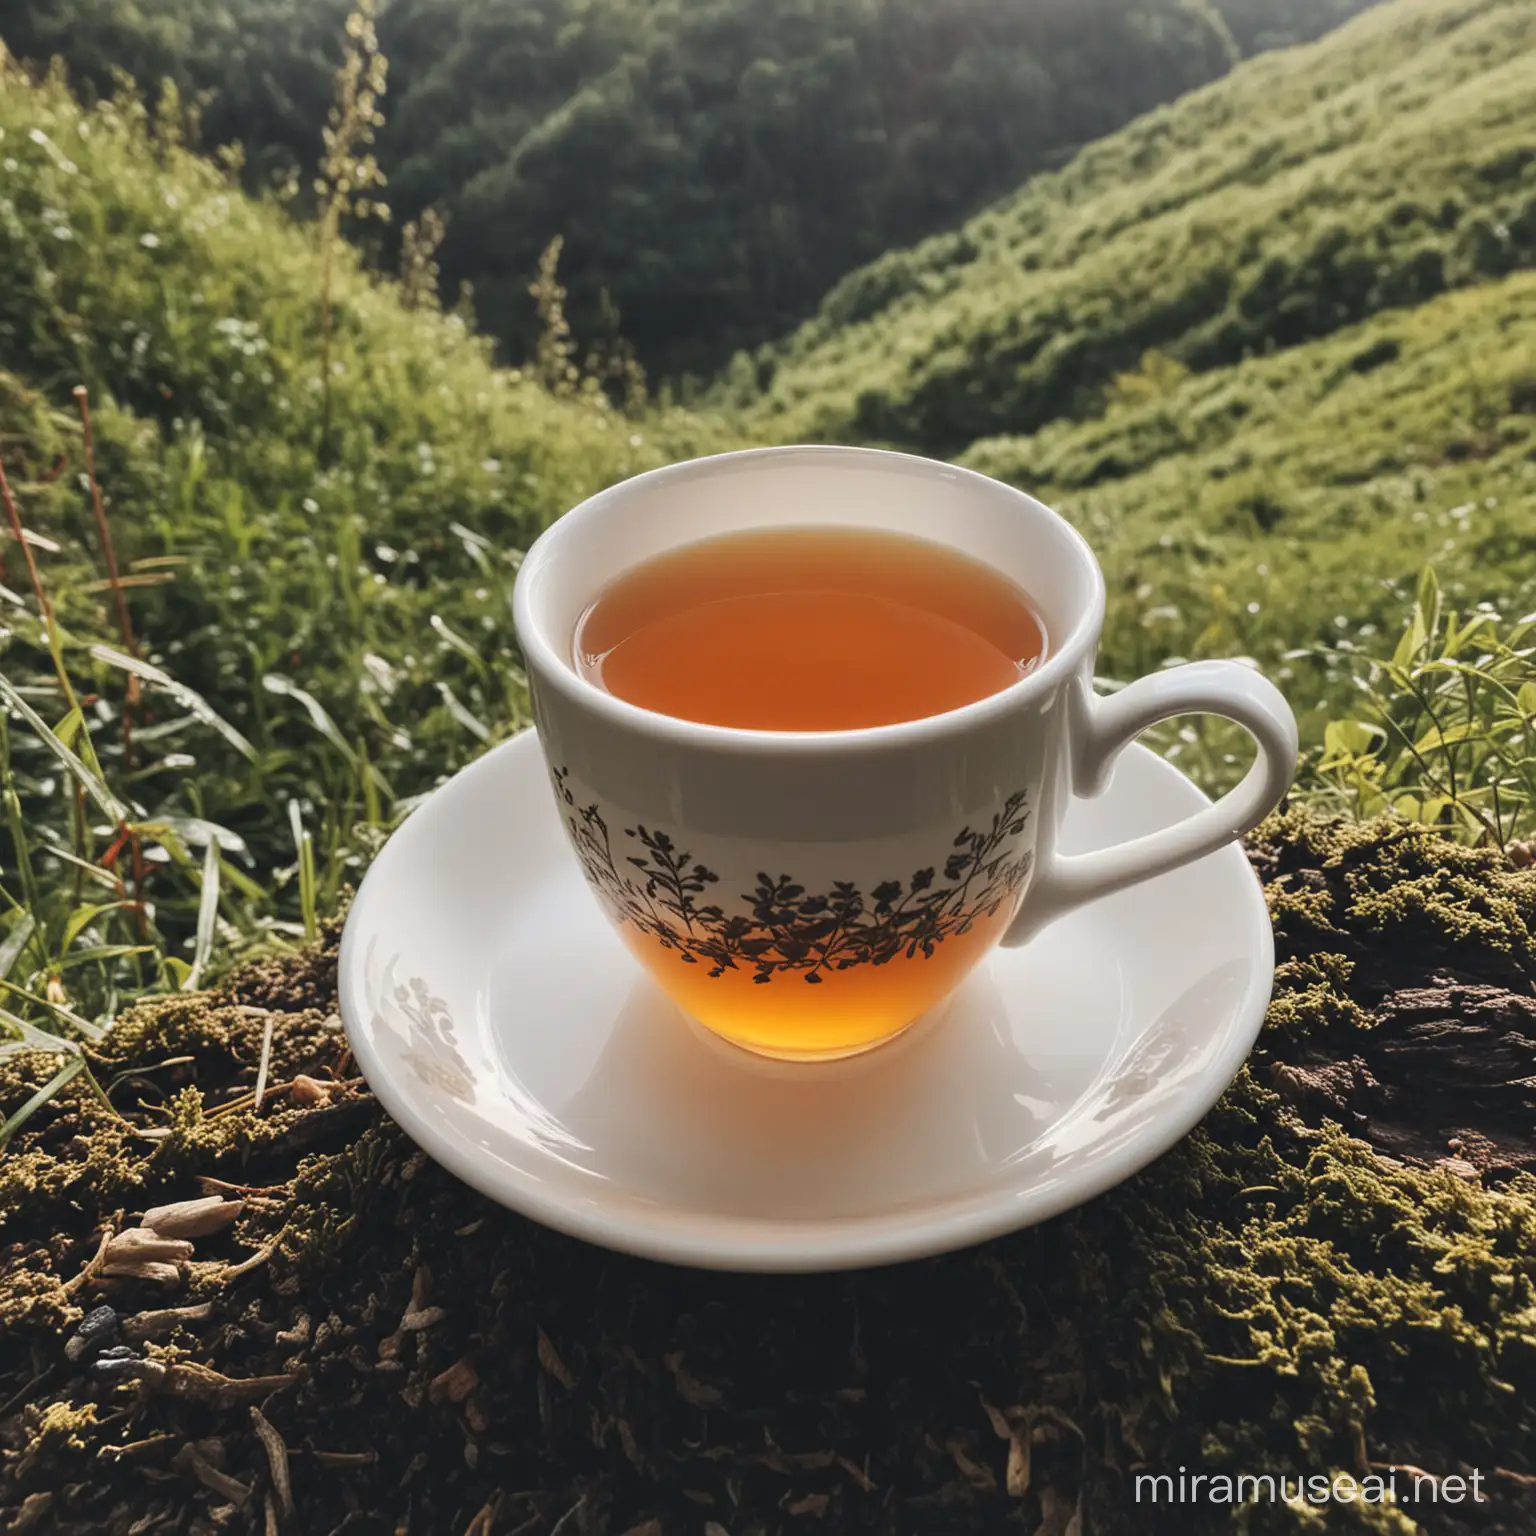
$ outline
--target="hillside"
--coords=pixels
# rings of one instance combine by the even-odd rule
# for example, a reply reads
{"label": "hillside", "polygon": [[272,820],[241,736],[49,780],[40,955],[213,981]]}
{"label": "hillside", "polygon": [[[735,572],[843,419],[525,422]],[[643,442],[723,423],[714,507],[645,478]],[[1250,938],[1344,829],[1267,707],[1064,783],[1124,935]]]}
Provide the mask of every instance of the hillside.
{"label": "hillside", "polygon": [[1225,366],[1529,265],[1536,256],[1536,10],[1523,0],[1393,0],[1311,46],[1252,59],[1223,80],[1144,117],[950,234],[890,254],[838,284],[809,323],[781,345],[738,360],[721,395],[742,406],[753,429],[781,440],[854,437],[954,455],[984,436],[1034,431],[1053,418],[1097,415],[1111,380],[1154,347],[1195,371]]}
{"label": "hillside", "polygon": [[[1530,230],[1530,9],[1486,0],[1400,0],[1318,47],[1259,62],[1099,147],[989,217],[1061,263],[1028,275],[1010,268],[1001,242],[954,270],[934,267],[935,244],[895,257],[834,294],[816,326],[791,342],[770,393],[702,415],[652,401],[617,410],[592,380],[500,370],[458,314],[442,314],[423,291],[367,275],[356,255],[272,201],[255,201],[131,100],[81,109],[60,86],[0,74],[0,452],[61,630],[56,661],[25,562],[10,549],[0,583],[9,629],[1,670],[42,721],[0,739],[0,764],[34,833],[29,897],[54,942],[136,946],[126,918],[73,928],[79,866],[104,852],[65,794],[54,727],[89,755],[161,847],[147,874],[159,931],[179,947],[199,922],[198,861],[222,848],[216,949],[314,924],[416,796],[529,718],[506,602],[521,547],[546,522],[602,484],[675,457],[788,436],[872,437],[836,371],[900,376],[899,347],[968,315],[972,348],[917,354],[929,382],[908,401],[965,407],[967,430],[918,442],[1037,491],[1080,523],[1103,555],[1114,593],[1100,667],[1113,680],[1184,655],[1250,653],[1279,673],[1304,714],[1309,744],[1360,697],[1352,661],[1287,654],[1348,645],[1390,654],[1421,565],[1432,559],[1452,599],[1530,605],[1536,307],[1529,273],[1477,274],[1520,259]],[[1330,307],[1306,296],[1344,270],[1282,253],[1313,237],[1329,172],[1338,248],[1353,249],[1342,211],[1372,215],[1369,241],[1408,242],[1371,282],[1440,262],[1444,283]],[[1178,285],[1209,297],[1184,241],[1193,220],[1214,252],[1269,251],[1291,277],[1215,323]],[[1006,296],[1024,276],[1048,283],[1030,324],[1056,316],[1063,340],[1023,363],[1008,353],[988,272]],[[123,632],[92,506],[74,385],[90,389],[98,470],[132,633]],[[848,326],[827,317],[885,271],[934,279],[933,316],[908,292]],[[1212,788],[1234,771],[1224,734],[1161,738]],[[113,964],[76,973],[81,991],[103,998],[126,979]],[[1160,272],[1167,304],[1137,312],[1134,280]],[[1216,129],[1236,114],[1256,126],[1236,149]],[[1448,227],[1434,238],[1402,209],[1432,210]],[[128,647],[138,648],[137,701],[122,677]],[[1228,323],[1246,326],[1243,346],[1215,344]],[[1080,383],[1051,410],[1047,381]],[[1244,179],[1232,159],[1274,162]],[[993,410],[1008,389],[1031,410]],[[545,343],[566,347],[550,314]]]}
{"label": "hillside", "polygon": [[1413,310],[1389,312],[1320,340],[1230,366],[1184,376],[1161,360],[1117,380],[1107,413],[1087,422],[1057,422],[1032,435],[983,439],[959,461],[1033,491],[1082,527],[1102,560],[1111,589],[1103,662],[1109,675],[1128,678],[1180,655],[1252,655],[1286,687],[1312,741],[1350,696],[1348,667],[1289,654],[1306,647],[1382,652],[1394,643],[1421,567],[1435,565],[1452,604],[1468,611],[1483,602],[1516,614],[1529,610],[1536,580],[1536,273],[1522,273],[1436,298]]}
{"label": "hillside", "polygon": [[[1222,74],[1240,52],[1316,35],[1369,2],[1362,0],[1030,0],[815,0],[537,0],[382,0],[378,31],[392,70],[380,151],[398,221],[434,203],[450,220],[443,256],[446,293],[472,282],[481,321],[519,358],[531,341],[525,290],[544,244],[561,233],[574,314],[592,329],[606,288],[621,310],[625,331],[655,371],[708,370],[800,322],[837,278],[888,249],[941,229],[1138,113]],[[153,97],[163,76],[199,102],[205,144],[244,143],[251,186],[315,161],[349,0],[28,0],[7,11],[0,32],[22,58],[61,56],[82,88],[110,91],[114,69],[127,69]]]}
{"label": "hillside", "polygon": [[[220,823],[233,857],[229,880],[292,863],[289,800],[307,817],[318,850],[321,900],[359,867],[354,839],[527,718],[507,604],[519,550],[540,527],[593,489],[713,441],[696,422],[659,412],[631,421],[593,392],[570,387],[559,397],[521,374],[493,369],[486,348],[457,317],[406,304],[398,287],[369,278],[345,246],[323,255],[316,230],[248,197],[128,104],[82,110],[57,86],[32,87],[16,70],[0,70],[0,453],[63,633],[63,656],[80,695],[99,695],[92,726],[103,768],[152,826]],[[123,675],[93,644],[122,649],[86,484],[81,426],[70,391],[90,389],[99,475],[139,656],[176,680],[146,678],[133,748],[122,733]],[[69,718],[25,569],[6,534],[4,675],[33,694],[50,723]],[[39,838],[71,836],[52,746],[23,730],[3,749]],[[270,889],[226,887],[232,922],[272,913]],[[186,908],[166,890],[160,917],[183,922]]]}

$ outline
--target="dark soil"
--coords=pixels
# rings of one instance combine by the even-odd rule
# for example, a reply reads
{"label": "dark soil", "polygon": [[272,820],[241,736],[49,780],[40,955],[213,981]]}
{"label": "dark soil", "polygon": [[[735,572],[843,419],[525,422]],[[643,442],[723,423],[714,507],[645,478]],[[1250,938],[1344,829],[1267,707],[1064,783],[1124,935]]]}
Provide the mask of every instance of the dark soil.
{"label": "dark soil", "polygon": [[[1296,815],[1270,822],[1251,849],[1275,918],[1280,963],[1269,1023],[1249,1067],[1197,1132],[1140,1176],[1073,1214],[974,1251],[886,1270],[810,1278],[749,1278],[677,1270],[600,1251],[540,1229],[468,1191],[414,1149],[367,1095],[335,1024],[333,935],[317,953],[245,969],[215,992],[142,1004],[122,1019],[93,1065],[130,1127],[74,1085],[32,1120],[0,1164],[0,1509],[10,1531],[77,1533],[422,1533],[426,1536],[735,1536],[1008,1531],[1032,1536],[1306,1530],[1528,1534],[1536,1520],[1536,874],[1403,828],[1343,828]],[[1136,1501],[1136,1474],[1394,1476],[1401,1504]],[[103,1274],[104,1237],[136,1225],[147,1208],[211,1192],[245,1199],[240,1216],[146,1279]],[[42,1056],[0,1061],[0,1114],[15,1110],[55,1066]],[[250,1091],[270,1024],[269,1088],[257,1110]]]}

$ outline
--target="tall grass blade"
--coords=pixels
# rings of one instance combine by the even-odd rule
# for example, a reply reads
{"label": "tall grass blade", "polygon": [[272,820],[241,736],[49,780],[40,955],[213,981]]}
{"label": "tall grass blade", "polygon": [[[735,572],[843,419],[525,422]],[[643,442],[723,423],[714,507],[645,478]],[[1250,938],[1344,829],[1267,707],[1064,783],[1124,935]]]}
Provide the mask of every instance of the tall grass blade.
{"label": "tall grass blade", "polygon": [[318,937],[318,916],[316,896],[316,878],[312,836],[303,826],[302,815],[297,800],[289,800],[289,818],[298,858],[299,893],[305,939],[312,942]]}
{"label": "tall grass blade", "polygon": [[38,1110],[48,1103],[63,1088],[85,1069],[86,1063],[83,1056],[77,1054],[41,1087],[11,1116],[0,1127],[0,1149],[4,1148]]}
{"label": "tall grass blade", "polygon": [[76,780],[116,826],[128,820],[128,811],[112,793],[100,776],[91,770],[55,733],[22,696],[8,678],[0,673],[0,695],[22,718],[39,738],[47,749]]}
{"label": "tall grass blade", "polygon": [[237,729],[224,720],[201,695],[154,665],[105,645],[95,644],[90,647],[90,653],[95,659],[129,673],[173,698],[201,722],[213,729],[248,760],[255,761],[256,749]]}
{"label": "tall grass blade", "polygon": [[15,1037],[0,1048],[6,1055],[22,1049],[34,1049],[52,1052],[65,1052],[78,1053],[79,1047],[75,1041],[45,1030],[7,1009],[0,1007],[0,1024],[14,1032]]}
{"label": "tall grass blade", "polygon": [[218,843],[210,838],[205,851],[196,932],[193,965],[182,986],[183,991],[194,991],[200,983],[210,957],[214,940],[220,890],[220,861]]}
{"label": "tall grass blade", "polygon": [[0,947],[0,977],[8,976],[15,963],[37,929],[36,919],[32,912],[26,910],[20,917]]}
{"label": "tall grass blade", "polygon": [[317,731],[337,749],[352,768],[357,770],[358,762],[355,751],[325,709],[311,693],[278,674],[266,674],[261,681],[267,691],[276,695],[295,698],[305,709]]}

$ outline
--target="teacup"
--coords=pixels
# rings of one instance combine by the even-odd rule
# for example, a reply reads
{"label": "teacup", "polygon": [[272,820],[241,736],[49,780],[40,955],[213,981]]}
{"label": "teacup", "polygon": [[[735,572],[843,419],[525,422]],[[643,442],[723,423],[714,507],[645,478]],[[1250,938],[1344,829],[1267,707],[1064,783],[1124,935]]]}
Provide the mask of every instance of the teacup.
{"label": "teacup", "polygon": [[[1105,582],[1089,547],[1071,525],[1030,496],[972,471],[879,449],[809,446],[731,452],[650,471],[593,496],[551,526],[526,553],[513,594],[516,628],[528,667],[537,732],[569,839],[598,901],[635,957],[687,1014],[723,1038],[760,1055],[809,1060],[845,1057],[885,1043],[940,1006],[994,945],[1021,945],[1069,910],[1212,853],[1242,836],[1282,800],[1296,767],[1298,729],[1282,694],[1248,664],[1211,660],[1170,667],[1102,698],[1093,691],[1094,660],[1105,611]],[[578,673],[572,645],[579,618],[615,577],[669,550],[728,532],[806,524],[858,526],[927,538],[983,561],[1027,591],[1048,633],[1049,654],[1027,677],[977,702],[917,721],[847,731],[777,732],[714,726],[654,713],[607,692]],[[1257,761],[1235,790],[1180,824],[1089,855],[1065,856],[1056,845],[1070,799],[1103,791],[1117,753],[1141,731],[1171,717],[1199,713],[1231,719],[1255,738]]]}

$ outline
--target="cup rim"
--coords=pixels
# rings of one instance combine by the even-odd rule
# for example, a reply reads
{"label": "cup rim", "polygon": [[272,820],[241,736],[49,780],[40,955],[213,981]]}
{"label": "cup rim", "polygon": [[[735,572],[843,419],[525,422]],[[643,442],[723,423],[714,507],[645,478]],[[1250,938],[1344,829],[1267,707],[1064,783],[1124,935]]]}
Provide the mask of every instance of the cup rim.
{"label": "cup rim", "polygon": [[[1073,676],[1101,633],[1107,595],[1102,570],[1085,538],[1062,515],[1004,481],[935,459],[889,450],[831,444],[799,444],[736,450],[684,460],[632,476],[591,495],[549,525],[526,551],[515,580],[512,601],[514,624],[529,672],[560,691],[571,704],[593,711],[611,723],[685,747],[732,747],[772,755],[826,754],[871,748],[908,747],[992,722],[1039,699]],[[558,547],[613,502],[640,487],[657,488],[670,482],[708,476],[750,463],[815,456],[898,463],[908,471],[970,483],[1017,499],[1051,519],[1089,574],[1090,599],[1061,642],[1033,672],[993,694],[954,709],[908,721],[845,730],[781,731],[714,725],[662,714],[610,694],[583,677],[547,636],[533,611],[532,589],[539,572]]]}

